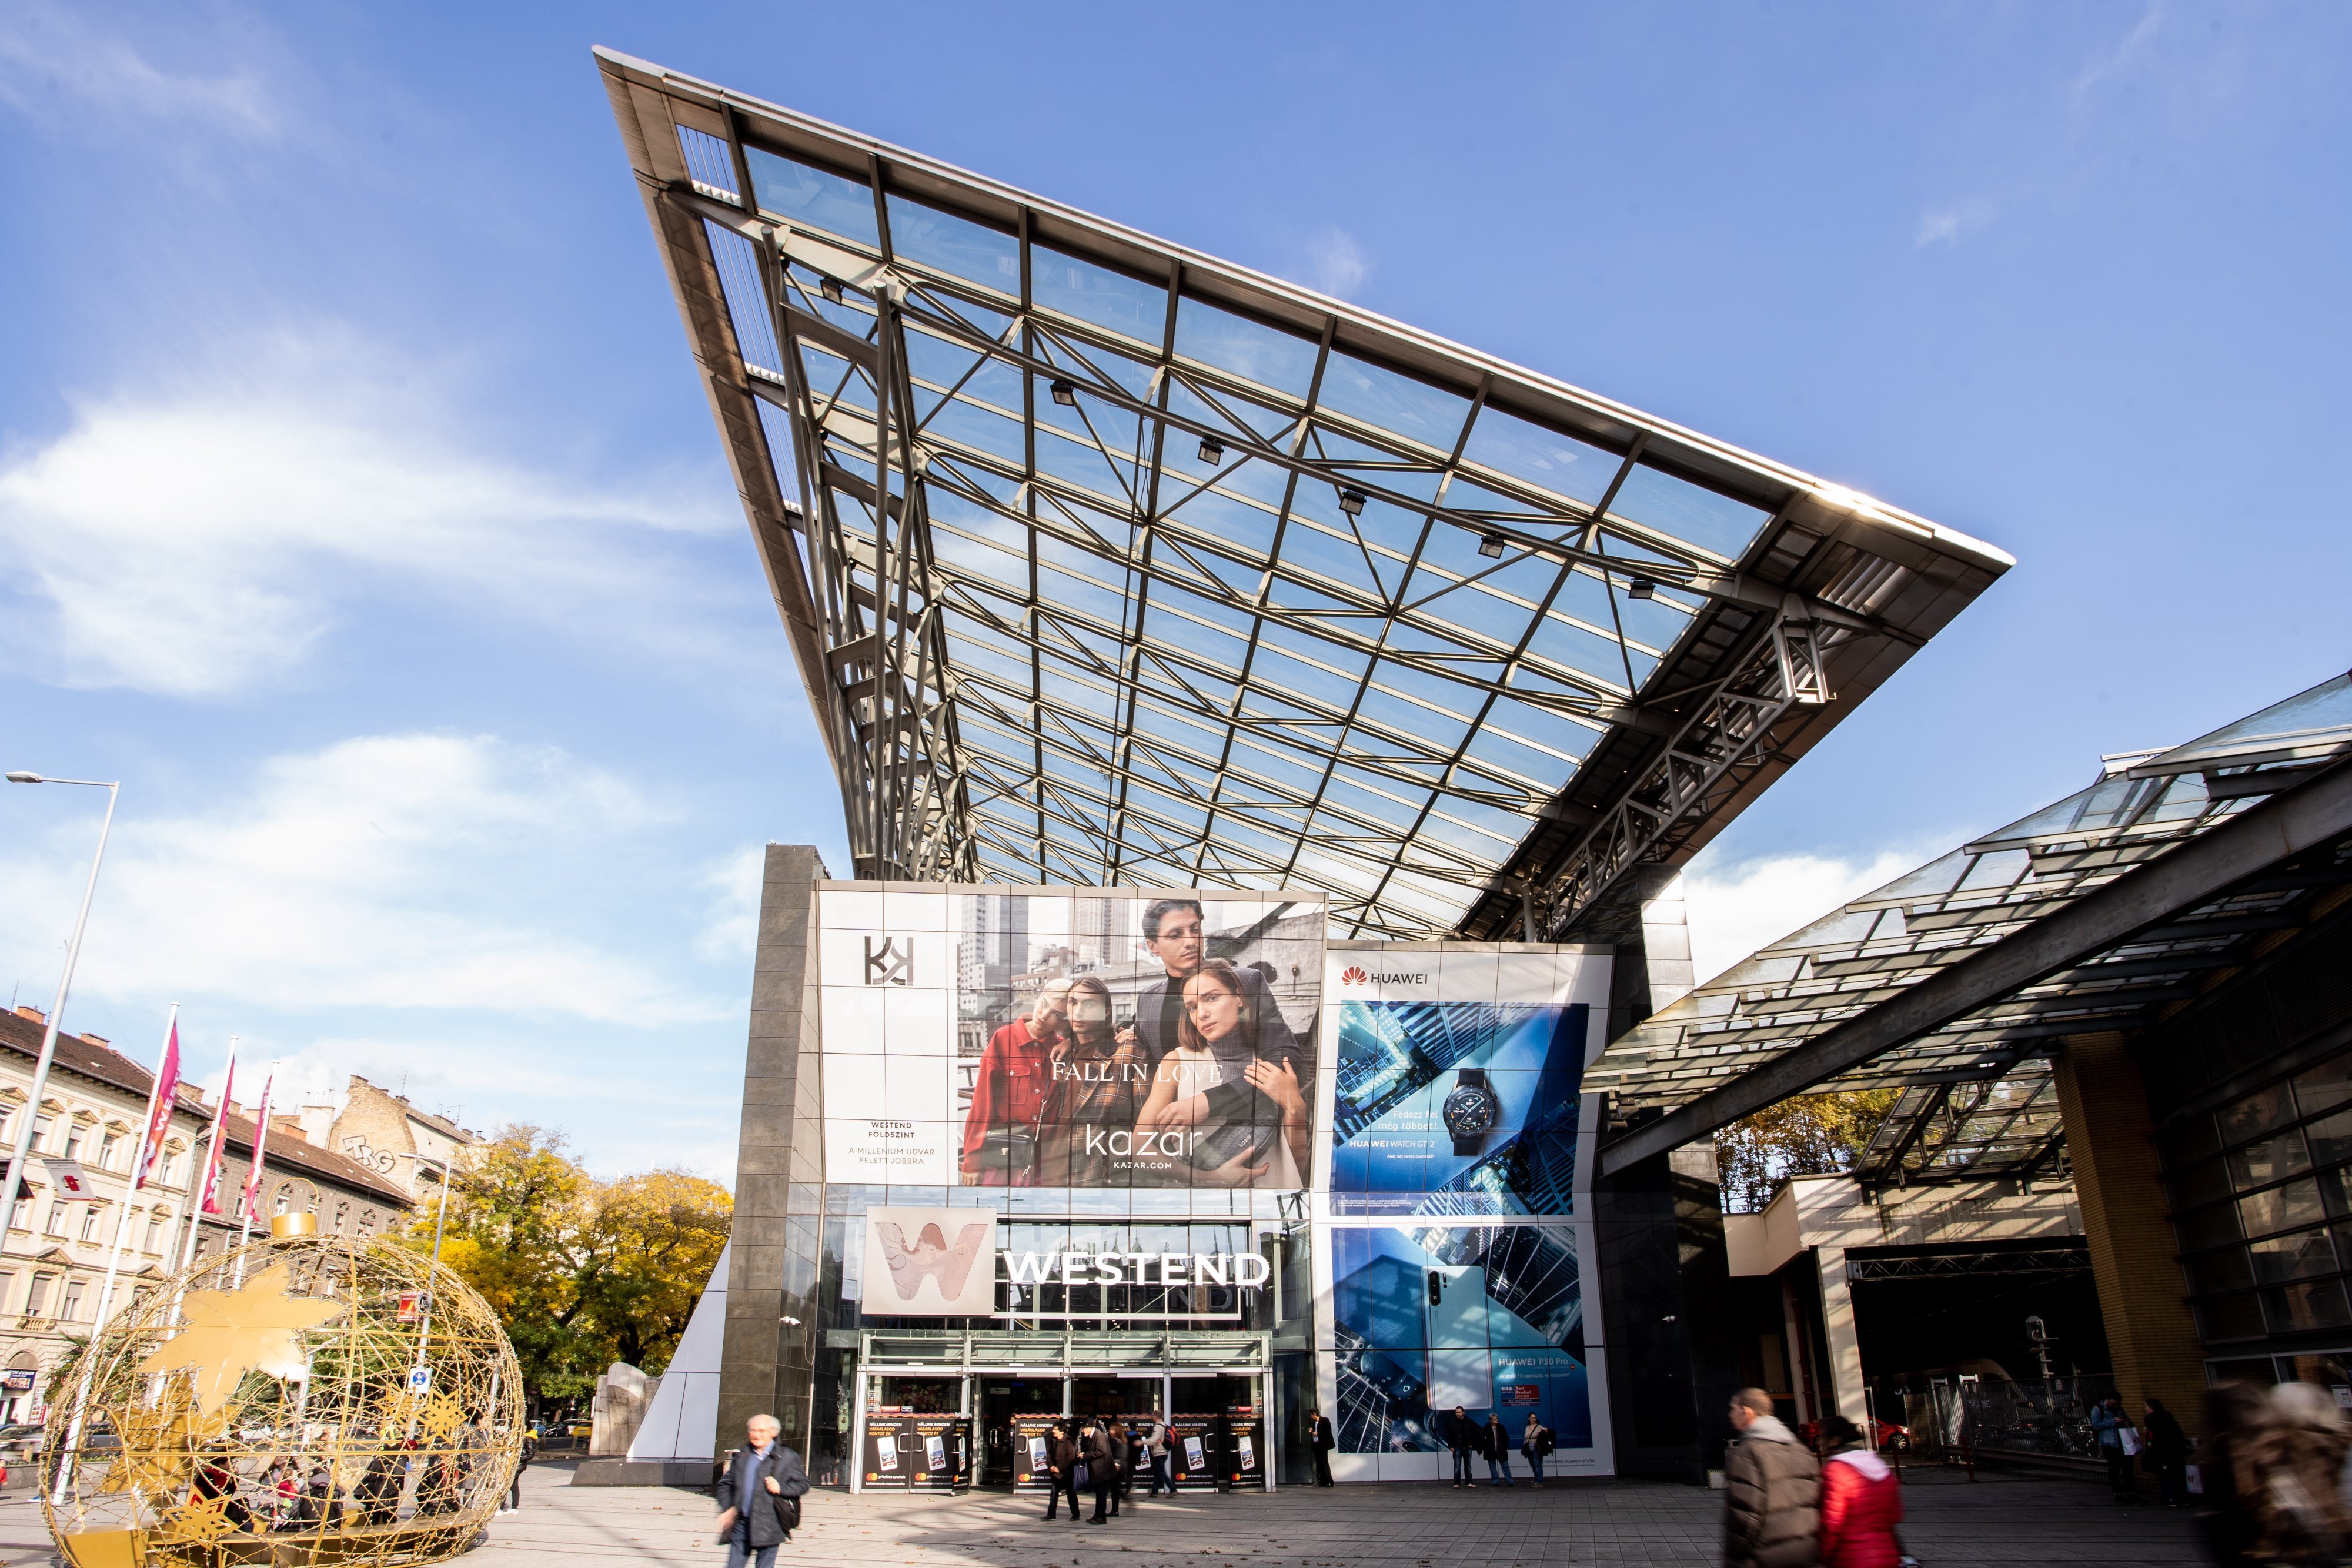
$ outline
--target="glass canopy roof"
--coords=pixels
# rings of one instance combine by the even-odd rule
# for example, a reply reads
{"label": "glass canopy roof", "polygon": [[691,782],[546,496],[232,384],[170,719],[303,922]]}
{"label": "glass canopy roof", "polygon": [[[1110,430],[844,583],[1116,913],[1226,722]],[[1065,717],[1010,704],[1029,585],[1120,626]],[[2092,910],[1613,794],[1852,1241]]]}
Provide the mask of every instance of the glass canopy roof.
{"label": "glass canopy roof", "polygon": [[[1908,873],[1750,956],[1614,1041],[1587,1073],[1586,1088],[1609,1090],[1623,1109],[1679,1106],[1905,993],[1911,987],[2201,834],[2352,751],[2352,729],[2324,738],[2345,714],[2352,677],[2338,677],[2180,747],[2107,758],[2093,785]],[[2048,1059],[2065,1037],[2145,1026],[2168,1006],[2195,998],[2218,971],[2244,965],[2249,948],[2302,923],[2298,910],[2352,878],[2352,844],[2335,842],[2165,920],[2081,964],[2015,991],[1820,1084],[1811,1092],[1903,1085],[1905,1092],[1855,1166],[1864,1181],[2028,1173],[2061,1156],[2061,1134]]]}
{"label": "glass canopy roof", "polygon": [[2007,556],[1918,518],[1352,308],[706,84],[598,52],[799,663],[835,760],[860,876],[1325,889],[1346,932],[1397,936],[1561,934],[1633,864],[1683,859],[2010,564]]}

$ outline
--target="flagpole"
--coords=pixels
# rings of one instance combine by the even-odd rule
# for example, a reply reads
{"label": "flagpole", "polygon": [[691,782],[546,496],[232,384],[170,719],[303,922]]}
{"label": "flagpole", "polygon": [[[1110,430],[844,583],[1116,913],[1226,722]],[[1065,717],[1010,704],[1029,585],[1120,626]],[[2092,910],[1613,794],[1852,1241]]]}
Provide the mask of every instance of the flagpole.
{"label": "flagpole", "polygon": [[[159,1095],[166,1086],[166,1073],[176,1053],[176,1019],[180,1004],[173,1003],[163,1048],[159,1055],[147,1110],[131,1168],[131,1185],[126,1187],[120,1203],[117,1228],[89,1340],[83,1348],[81,1375],[74,1409],[58,1470],[51,1507],[64,1507],[96,1372],[100,1337],[107,1322],[127,1230],[131,1198],[142,1180]],[[176,1072],[173,1072],[173,1087],[176,1092]]]}
{"label": "flagpole", "polygon": [[230,1036],[229,1057],[220,1097],[213,1121],[205,1136],[205,1158],[194,1170],[189,1193],[190,1207],[189,1224],[176,1271],[184,1270],[193,1262],[206,1198],[211,1196],[229,1101],[233,1092],[238,1036]]}
{"label": "flagpole", "polygon": [[233,1289],[242,1290],[245,1278],[245,1260],[241,1253],[250,1240],[254,1212],[257,1207],[266,1157],[266,1138],[271,1112],[270,1102],[277,1063],[273,1062],[256,1120],[247,1186],[241,1199],[241,1225],[239,1241],[239,1254]]}

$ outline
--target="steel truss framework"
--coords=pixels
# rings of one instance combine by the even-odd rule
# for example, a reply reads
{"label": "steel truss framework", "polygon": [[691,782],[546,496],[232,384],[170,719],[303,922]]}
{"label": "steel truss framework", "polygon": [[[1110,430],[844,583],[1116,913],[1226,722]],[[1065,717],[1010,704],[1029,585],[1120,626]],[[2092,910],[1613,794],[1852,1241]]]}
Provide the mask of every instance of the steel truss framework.
{"label": "steel truss framework", "polygon": [[[2352,745],[2352,674],[2336,678],[2178,748],[2108,758],[2093,786],[1932,862],[1756,953],[1614,1041],[1587,1073],[1586,1089],[1611,1091],[1620,1112],[1675,1111],[1675,1141],[1705,1134],[1788,1092],[1898,1086],[1904,1091],[1857,1161],[1854,1175],[1869,1186],[2053,1171],[2064,1147],[2050,1061],[2069,1038],[2139,1029],[2183,1007],[2340,902],[2352,876],[2352,809],[2337,804]],[[2130,934],[1864,1059],[1761,1080],[1832,1032],[1901,1005],[1914,987],[1980,955],[2273,800],[2283,807],[2332,783],[2334,789],[2298,815],[2311,841],[2291,851],[2282,839],[2205,896],[2150,909]],[[1603,1154],[1603,1165],[1638,1155],[1633,1138],[1665,1142],[1638,1129]]]}
{"label": "steel truss framework", "polygon": [[836,769],[861,877],[1326,889],[1346,931],[1394,936],[1564,935],[1633,866],[1685,857],[2011,563],[1999,551],[1780,465],[1329,299],[699,81],[600,49],[597,55],[794,652]]}

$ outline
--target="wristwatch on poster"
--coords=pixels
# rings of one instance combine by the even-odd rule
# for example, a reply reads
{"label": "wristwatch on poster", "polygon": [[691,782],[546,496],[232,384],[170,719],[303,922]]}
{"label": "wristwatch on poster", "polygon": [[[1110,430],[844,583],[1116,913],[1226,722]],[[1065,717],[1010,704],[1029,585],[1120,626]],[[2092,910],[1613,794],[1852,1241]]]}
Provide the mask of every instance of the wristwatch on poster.
{"label": "wristwatch on poster", "polygon": [[1476,1155],[1498,1119],[1498,1108],[1483,1068],[1465,1068],[1458,1073],[1455,1086],[1446,1096],[1441,1107],[1442,1120],[1452,1137],[1454,1155],[1465,1157]]}

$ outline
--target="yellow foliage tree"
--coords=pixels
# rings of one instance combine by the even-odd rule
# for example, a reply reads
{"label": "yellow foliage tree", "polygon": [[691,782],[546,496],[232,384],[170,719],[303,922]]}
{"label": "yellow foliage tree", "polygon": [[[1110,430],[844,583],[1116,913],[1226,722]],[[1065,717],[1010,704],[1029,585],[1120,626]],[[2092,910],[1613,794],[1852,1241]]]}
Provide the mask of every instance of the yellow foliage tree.
{"label": "yellow foliage tree", "polygon": [[1716,1134],[1716,1146],[1724,1211],[1740,1213],[1759,1211],[1790,1176],[1835,1174],[1850,1169],[1901,1092],[1889,1088],[1790,1097]]}

